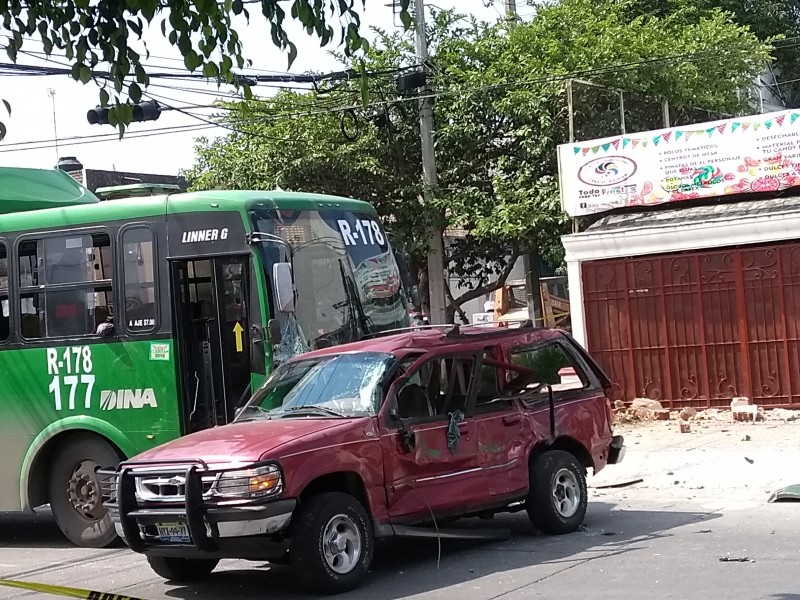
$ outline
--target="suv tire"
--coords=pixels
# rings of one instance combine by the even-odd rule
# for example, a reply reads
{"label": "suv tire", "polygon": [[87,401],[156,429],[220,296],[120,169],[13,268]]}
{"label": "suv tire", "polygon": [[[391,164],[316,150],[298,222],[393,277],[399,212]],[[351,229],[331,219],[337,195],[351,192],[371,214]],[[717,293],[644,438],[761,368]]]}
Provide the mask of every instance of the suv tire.
{"label": "suv tire", "polygon": [[301,506],[294,520],[290,550],[291,563],[297,578],[303,587],[312,592],[334,594],[355,589],[367,575],[373,556],[373,533],[366,510],[355,497],[342,493],[332,492],[313,496]]}
{"label": "suv tire", "polygon": [[198,581],[208,577],[217,565],[219,561],[215,559],[189,559],[177,557],[147,556],[148,563],[154,572],[158,575],[167,580],[182,583],[188,583]]}
{"label": "suv tire", "polygon": [[573,454],[560,450],[551,450],[534,457],[530,466],[530,490],[526,502],[526,509],[533,526],[543,533],[557,535],[575,532],[584,520],[587,507],[587,487],[584,467]]}

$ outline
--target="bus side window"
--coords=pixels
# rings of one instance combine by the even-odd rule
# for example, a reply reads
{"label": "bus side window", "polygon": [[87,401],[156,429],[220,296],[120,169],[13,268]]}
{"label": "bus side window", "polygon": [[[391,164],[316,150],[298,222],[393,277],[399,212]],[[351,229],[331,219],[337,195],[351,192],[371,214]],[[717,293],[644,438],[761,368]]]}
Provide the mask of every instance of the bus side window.
{"label": "bus side window", "polygon": [[135,227],[124,231],[122,241],[124,289],[123,293],[125,310],[125,322],[127,330],[134,333],[141,332],[149,332],[156,329],[158,320],[156,296],[155,255],[155,245],[153,232],[149,229],[144,227]]}
{"label": "bus side window", "polygon": [[9,293],[8,264],[7,246],[2,242],[0,242],[0,342],[6,341],[10,335],[10,316]]}
{"label": "bus side window", "polygon": [[33,240],[20,242],[18,249],[18,258],[19,268],[18,272],[20,293],[20,332],[23,338],[30,339],[38,339],[44,337],[44,314],[39,309],[39,295],[34,291],[38,286],[39,281],[38,258],[38,243]]}
{"label": "bus side window", "polygon": [[113,263],[110,238],[106,233],[61,235],[22,242],[19,247],[21,331],[23,337],[29,339],[81,336],[107,335],[109,326],[113,323],[113,298],[112,289]]}

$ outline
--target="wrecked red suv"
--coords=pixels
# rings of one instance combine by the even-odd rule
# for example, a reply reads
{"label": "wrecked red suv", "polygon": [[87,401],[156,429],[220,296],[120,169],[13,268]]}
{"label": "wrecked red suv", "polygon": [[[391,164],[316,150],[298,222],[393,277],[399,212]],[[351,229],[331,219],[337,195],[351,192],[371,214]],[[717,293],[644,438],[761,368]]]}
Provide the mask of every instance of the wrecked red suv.
{"label": "wrecked red suv", "polygon": [[421,532],[419,528],[439,519],[526,510],[535,528],[549,534],[575,532],[584,518],[587,503],[586,472],[623,459],[623,437],[613,435],[608,379],[585,351],[565,332],[524,327],[515,329],[463,328],[418,330],[312,352],[285,363],[255,393],[232,424],[189,435],[156,448],[122,464],[115,473],[105,473],[114,483],[108,504],[120,534],[133,550],[146,554],[152,569],[164,578],[186,582],[209,575],[222,557],[292,563],[302,584],[314,591],[333,593],[354,589],[367,574],[373,555],[373,539]]}

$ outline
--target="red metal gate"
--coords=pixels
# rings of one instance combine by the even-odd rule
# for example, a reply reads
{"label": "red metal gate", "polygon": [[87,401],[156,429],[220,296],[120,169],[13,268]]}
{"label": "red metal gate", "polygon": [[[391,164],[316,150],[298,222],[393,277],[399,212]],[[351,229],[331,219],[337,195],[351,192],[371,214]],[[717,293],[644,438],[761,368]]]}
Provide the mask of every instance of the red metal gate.
{"label": "red metal gate", "polygon": [[582,265],[583,288],[588,350],[597,358],[615,383],[617,399],[644,397],[660,400],[670,408],[727,406],[733,396],[747,396],[760,406],[800,406],[800,244],[787,244],[587,262]]}

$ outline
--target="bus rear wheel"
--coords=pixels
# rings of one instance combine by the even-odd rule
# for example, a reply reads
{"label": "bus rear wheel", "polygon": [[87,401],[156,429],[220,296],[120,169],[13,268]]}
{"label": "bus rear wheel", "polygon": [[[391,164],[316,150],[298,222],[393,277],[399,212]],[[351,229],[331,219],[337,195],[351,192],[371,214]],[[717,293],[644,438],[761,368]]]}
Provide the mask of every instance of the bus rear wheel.
{"label": "bus rear wheel", "polygon": [[93,435],[80,435],[72,438],[57,448],[52,461],[49,475],[48,488],[50,504],[55,520],[63,534],[76,546],[94,548],[106,547],[116,539],[117,535],[109,514],[102,504],[102,493],[100,481],[96,472],[98,467],[116,467],[120,460],[119,456],[107,442]]}

